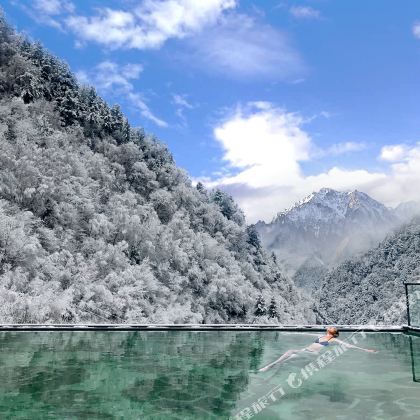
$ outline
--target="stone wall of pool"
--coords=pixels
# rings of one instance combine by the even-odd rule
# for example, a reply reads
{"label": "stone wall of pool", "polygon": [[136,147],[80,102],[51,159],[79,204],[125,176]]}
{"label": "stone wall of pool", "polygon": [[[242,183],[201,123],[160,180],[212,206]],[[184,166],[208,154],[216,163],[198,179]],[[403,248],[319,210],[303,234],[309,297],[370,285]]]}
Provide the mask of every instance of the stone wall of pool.
{"label": "stone wall of pool", "polygon": [[[320,332],[324,331],[329,325],[289,325],[245,324],[0,324],[0,331],[170,331],[172,330],[177,331],[181,330],[192,331],[211,331],[215,330],[236,331],[274,331],[297,332],[305,332],[309,331]],[[335,325],[340,331],[347,332],[357,331],[372,332],[405,332],[420,333],[420,328],[406,325]]]}

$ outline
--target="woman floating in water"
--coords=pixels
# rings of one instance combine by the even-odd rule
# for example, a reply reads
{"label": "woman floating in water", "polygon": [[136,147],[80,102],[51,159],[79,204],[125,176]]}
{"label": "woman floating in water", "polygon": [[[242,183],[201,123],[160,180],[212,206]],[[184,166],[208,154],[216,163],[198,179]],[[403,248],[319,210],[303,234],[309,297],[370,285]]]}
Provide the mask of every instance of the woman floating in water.
{"label": "woman floating in water", "polygon": [[337,339],[339,335],[337,328],[331,327],[326,330],[326,335],[317,338],[315,342],[304,348],[300,349],[292,349],[287,351],[278,359],[263,368],[259,369],[259,372],[263,372],[276,365],[284,362],[298,355],[298,353],[305,352],[313,353],[318,354],[323,348],[331,343],[337,343],[347,347],[362,350],[368,352],[376,352],[376,350],[367,349],[350,344]]}

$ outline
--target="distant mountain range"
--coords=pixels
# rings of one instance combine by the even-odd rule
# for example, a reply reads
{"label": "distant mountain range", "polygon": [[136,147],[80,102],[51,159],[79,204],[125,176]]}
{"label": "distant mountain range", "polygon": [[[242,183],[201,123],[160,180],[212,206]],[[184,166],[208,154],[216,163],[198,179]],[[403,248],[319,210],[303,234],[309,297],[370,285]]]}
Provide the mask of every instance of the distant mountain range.
{"label": "distant mountain range", "polygon": [[399,226],[417,213],[419,208],[419,204],[411,202],[402,204],[395,209],[389,208],[360,191],[341,192],[328,188],[323,188],[318,192],[314,192],[288,209],[278,214],[271,223],[258,222],[255,227],[260,234],[263,245],[274,253],[279,261],[295,279],[296,283],[302,287],[311,289],[320,277],[331,267],[349,258],[366,251],[375,246],[393,229]]}

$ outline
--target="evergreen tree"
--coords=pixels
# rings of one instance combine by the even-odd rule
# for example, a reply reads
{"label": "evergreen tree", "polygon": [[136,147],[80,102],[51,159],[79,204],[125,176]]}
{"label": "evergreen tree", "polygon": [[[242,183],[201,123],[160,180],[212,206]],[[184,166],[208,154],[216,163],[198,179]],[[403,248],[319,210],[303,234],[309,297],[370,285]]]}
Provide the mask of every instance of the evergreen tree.
{"label": "evergreen tree", "polygon": [[9,120],[8,122],[7,120],[7,129],[4,135],[6,140],[11,143],[13,143],[15,142],[17,137],[16,136],[14,124],[14,122],[13,120]]}
{"label": "evergreen tree", "polygon": [[253,247],[258,250],[261,248],[261,244],[260,240],[259,235],[255,227],[255,225],[249,225],[246,230],[248,238],[247,239],[248,244],[249,244]]}
{"label": "evergreen tree", "polygon": [[61,101],[59,105],[59,109],[61,116],[62,122],[64,126],[68,126],[74,124],[78,118],[78,109],[79,104],[78,101],[78,97],[70,90],[66,92],[64,97]]}
{"label": "evergreen tree", "polygon": [[98,127],[99,121],[99,103],[97,95],[93,87],[82,87],[80,96],[81,98],[81,102],[80,106],[83,111],[83,115],[85,119],[85,126],[89,126],[90,130]]}
{"label": "evergreen tree", "polygon": [[203,194],[206,194],[206,190],[204,186],[201,182],[198,182],[196,186],[197,191],[198,191]]}
{"label": "evergreen tree", "polygon": [[257,299],[257,301],[255,305],[255,310],[254,312],[255,316],[264,316],[267,314],[267,310],[265,301],[262,295],[263,294],[260,294]]}
{"label": "evergreen tree", "polygon": [[124,117],[121,111],[121,109],[119,105],[113,105],[110,112],[111,112],[111,122],[112,130],[114,131],[118,131],[122,130],[124,119]]}
{"label": "evergreen tree", "polygon": [[213,192],[213,196],[212,198],[214,202],[218,205],[220,209],[222,214],[229,220],[231,220],[241,225],[245,224],[245,221],[243,213],[236,204],[231,196],[224,192],[218,189]]}
{"label": "evergreen tree", "polygon": [[277,258],[275,253],[273,251],[271,255],[271,256],[274,263],[277,264]]}
{"label": "evergreen tree", "polygon": [[272,297],[270,303],[268,310],[268,314],[269,318],[278,318],[279,316],[277,305],[276,301],[274,297]]}
{"label": "evergreen tree", "polygon": [[43,93],[42,81],[35,72],[28,69],[25,73],[17,78],[16,83],[20,90],[19,95],[23,100],[26,105],[32,102],[36,99],[41,97]]}

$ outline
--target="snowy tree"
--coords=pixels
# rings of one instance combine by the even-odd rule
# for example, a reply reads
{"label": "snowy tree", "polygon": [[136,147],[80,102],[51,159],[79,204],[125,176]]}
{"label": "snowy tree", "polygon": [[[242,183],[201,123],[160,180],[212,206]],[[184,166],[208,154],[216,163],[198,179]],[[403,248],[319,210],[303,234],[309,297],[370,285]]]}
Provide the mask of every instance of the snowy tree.
{"label": "snowy tree", "polygon": [[198,191],[203,194],[206,194],[206,190],[204,186],[201,182],[198,182],[196,186],[197,191]]}
{"label": "snowy tree", "polygon": [[20,92],[18,92],[20,96],[23,100],[26,105],[32,102],[36,99],[41,97],[43,93],[43,89],[42,82],[41,78],[34,72],[29,69],[24,73],[17,78],[16,83],[20,88]]}
{"label": "snowy tree", "polygon": [[247,226],[247,230],[246,228],[248,239],[247,237],[247,242],[253,247],[257,249],[259,249],[261,248],[261,244],[260,240],[259,235],[255,227],[255,225],[254,225]]}
{"label": "snowy tree", "polygon": [[269,318],[278,318],[279,316],[277,305],[276,301],[274,297],[272,297],[270,303],[268,310],[268,314]]}
{"label": "snowy tree", "polygon": [[[401,324],[406,322],[406,316],[404,282],[410,282],[420,275],[420,219],[415,219],[410,223],[404,226],[388,237],[375,248],[361,256],[355,259],[344,262],[326,274],[319,289],[315,295],[315,310],[319,313],[318,318],[341,324],[368,323],[386,323]],[[327,294],[334,305],[329,305],[322,297]]]}
{"label": "snowy tree", "polygon": [[13,143],[15,142],[17,138],[14,126],[14,124],[13,120],[9,120],[7,123],[7,129],[4,135],[6,141]]}
{"label": "snowy tree", "polygon": [[79,85],[67,66],[42,48],[15,34],[0,17],[0,321],[10,322],[253,322],[254,303],[258,295],[279,297],[282,318],[287,322],[306,320],[311,313],[291,280],[284,276],[247,227],[242,212],[230,196],[222,191],[206,193],[204,187],[194,188],[186,173],[177,167],[167,147],[141,129],[132,129],[118,106],[110,107],[89,87]]}
{"label": "snowy tree", "polygon": [[264,316],[267,314],[267,310],[265,301],[262,295],[260,294],[257,299],[255,306],[254,314],[257,316]]}
{"label": "snowy tree", "polygon": [[244,216],[242,212],[238,207],[231,196],[224,192],[218,189],[213,192],[212,197],[213,201],[218,205],[222,213],[227,219],[232,220],[239,224],[244,224]]}
{"label": "snowy tree", "polygon": [[273,251],[271,254],[271,257],[274,263],[277,264],[277,257],[275,253]]}

